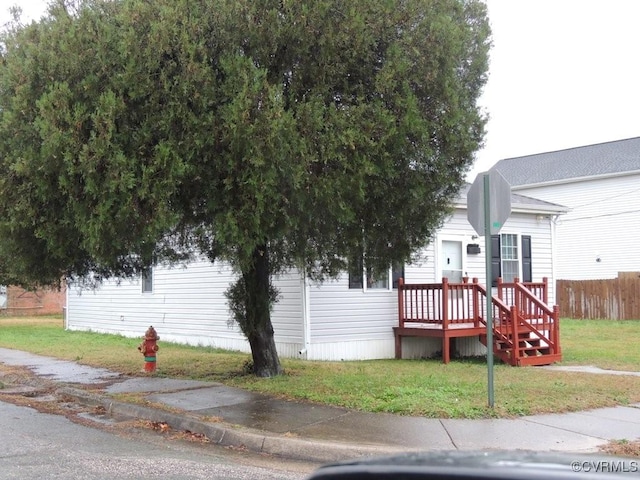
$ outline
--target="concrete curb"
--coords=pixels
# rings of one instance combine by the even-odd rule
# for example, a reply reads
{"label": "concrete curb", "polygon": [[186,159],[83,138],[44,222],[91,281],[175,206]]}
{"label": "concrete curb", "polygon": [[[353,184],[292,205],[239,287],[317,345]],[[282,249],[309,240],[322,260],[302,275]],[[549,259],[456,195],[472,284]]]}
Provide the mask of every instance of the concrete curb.
{"label": "concrete curb", "polygon": [[255,453],[263,453],[298,460],[322,463],[328,463],[357,458],[407,453],[408,449],[373,445],[356,445],[318,440],[311,441],[290,436],[280,435],[269,435],[259,431],[223,423],[207,422],[196,416],[186,413],[179,414],[140,405],[117,401],[105,396],[70,387],[61,387],[56,390],[56,394],[66,396],[81,404],[89,406],[102,406],[110,415],[134,418],[155,422],[164,422],[174,430],[183,431],[188,430],[192,432],[205,435],[212,444],[229,447],[243,447]]}

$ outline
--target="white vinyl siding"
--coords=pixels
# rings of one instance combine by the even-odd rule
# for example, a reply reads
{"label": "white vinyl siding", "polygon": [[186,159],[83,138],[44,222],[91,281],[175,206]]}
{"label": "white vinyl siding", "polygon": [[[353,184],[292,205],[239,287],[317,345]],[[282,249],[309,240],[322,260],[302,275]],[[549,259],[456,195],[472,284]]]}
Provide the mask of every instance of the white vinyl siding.
{"label": "white vinyl siding", "polygon": [[[540,282],[546,277],[549,282],[549,303],[553,304],[555,300],[555,281],[553,261],[552,234],[552,230],[553,226],[551,218],[540,216],[532,222],[530,216],[516,213],[512,215],[506,223],[501,233],[517,235],[519,252],[518,268],[520,269],[522,264],[521,247],[522,236],[531,236],[532,282]],[[518,274],[522,279],[522,272],[518,269]]]}
{"label": "white vinyl siding", "polygon": [[311,342],[342,341],[369,338],[388,338],[390,330],[397,321],[397,290],[371,290],[364,292],[360,290],[348,288],[347,274],[345,274],[336,280],[330,281],[318,286],[311,286]]}
{"label": "white vinyl siding", "polygon": [[[532,280],[539,283],[546,276],[550,283],[550,299],[554,299],[553,286],[555,280],[554,273],[552,237],[553,219],[546,215],[537,215],[528,213],[514,212],[510,216],[501,230],[501,234],[518,236],[518,243],[523,236],[530,236],[532,241]],[[443,240],[453,240],[460,239],[463,243],[463,268],[464,276],[470,279],[476,277],[482,285],[486,285],[485,274],[485,247],[484,236],[479,236],[468,223],[465,210],[457,210],[436,237],[436,247]],[[433,246],[429,246],[425,256],[432,261],[432,271],[431,276],[425,275],[424,271],[417,275],[407,267],[407,281],[412,283],[439,281],[438,275],[444,269],[440,267],[433,271],[433,261],[439,262],[438,252],[432,250]],[[469,244],[479,244],[481,254],[468,254],[465,247]],[[518,253],[521,263],[521,249]]]}
{"label": "white vinyl siding", "polygon": [[142,293],[141,280],[106,281],[95,290],[80,290],[74,285],[69,286],[67,312],[69,329],[90,330],[134,336],[142,335],[151,324],[155,327],[162,339],[168,340],[166,331],[174,340],[216,346],[216,342],[206,339],[212,337],[231,339],[243,339],[235,327],[228,326],[229,314],[224,293],[233,277],[231,270],[224,266],[214,266],[205,261],[191,262],[188,267],[167,268],[159,267],[154,268],[154,291],[152,295]]}
{"label": "white vinyl siding", "polygon": [[285,343],[292,343],[297,345],[294,354],[298,352],[301,347],[297,344],[302,344],[303,340],[303,324],[302,319],[303,311],[302,296],[303,294],[301,276],[296,270],[283,275],[279,276],[274,279],[274,285],[279,291],[279,297],[278,302],[274,305],[271,317],[275,335],[276,342]]}
{"label": "white vinyl siding", "polygon": [[[105,281],[97,290],[81,290],[70,284],[67,303],[67,327],[74,330],[89,330],[110,333],[118,333],[128,336],[141,336],[151,324],[155,327],[162,340],[240,350],[250,352],[248,343],[239,329],[231,320],[226,297],[224,293],[236,277],[228,265],[221,263],[211,264],[208,260],[193,261],[186,266],[170,268],[158,266],[153,269],[153,294],[142,293],[142,280]],[[280,291],[280,300],[273,308],[272,319],[278,351],[285,355],[292,355],[299,350],[302,339],[302,309],[300,276],[296,271],[288,275],[274,279],[274,284]]]}
{"label": "white vinyl siding", "polygon": [[556,230],[556,278],[574,280],[616,278],[619,271],[640,271],[640,250],[637,245],[640,237],[640,174],[602,178],[596,178],[539,187],[518,189],[517,193],[530,196],[569,207],[571,211],[558,218]]}

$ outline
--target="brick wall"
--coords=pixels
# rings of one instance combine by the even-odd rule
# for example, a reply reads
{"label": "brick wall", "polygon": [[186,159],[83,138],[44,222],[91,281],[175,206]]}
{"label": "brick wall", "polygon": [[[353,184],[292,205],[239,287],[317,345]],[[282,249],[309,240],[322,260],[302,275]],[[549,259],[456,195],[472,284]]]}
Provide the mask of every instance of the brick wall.
{"label": "brick wall", "polygon": [[65,305],[66,295],[66,288],[64,285],[60,290],[54,289],[40,289],[33,291],[28,291],[16,286],[7,286],[7,295],[6,308],[0,311],[3,315],[32,315],[61,314]]}

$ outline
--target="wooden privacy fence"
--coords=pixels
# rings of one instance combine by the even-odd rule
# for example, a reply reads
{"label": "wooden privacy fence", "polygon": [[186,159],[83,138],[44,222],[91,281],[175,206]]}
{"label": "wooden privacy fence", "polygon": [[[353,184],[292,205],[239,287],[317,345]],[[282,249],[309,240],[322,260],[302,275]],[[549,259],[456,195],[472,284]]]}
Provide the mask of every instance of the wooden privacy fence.
{"label": "wooden privacy fence", "polygon": [[636,275],[621,275],[617,278],[598,280],[557,280],[557,302],[559,306],[561,317],[582,319],[640,320],[640,277]]}

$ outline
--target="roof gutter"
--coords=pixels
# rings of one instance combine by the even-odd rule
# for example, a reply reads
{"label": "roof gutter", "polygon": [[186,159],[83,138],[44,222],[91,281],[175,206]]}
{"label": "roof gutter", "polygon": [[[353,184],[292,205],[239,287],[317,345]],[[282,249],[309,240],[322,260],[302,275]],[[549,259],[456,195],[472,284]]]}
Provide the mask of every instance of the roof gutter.
{"label": "roof gutter", "polygon": [[[553,214],[558,215],[566,213],[572,210],[570,208],[558,205],[527,204],[512,202],[512,212],[517,213],[546,214]],[[456,209],[467,210],[467,204],[458,201],[453,204]]]}
{"label": "roof gutter", "polygon": [[610,178],[614,178],[632,175],[640,175],[640,170],[631,170],[633,171],[620,172],[597,175],[575,177],[556,180],[531,183],[527,184],[513,185],[511,186],[512,190],[523,190],[531,188],[535,188],[545,186],[549,186],[566,184],[575,183],[583,181],[590,181]]}

